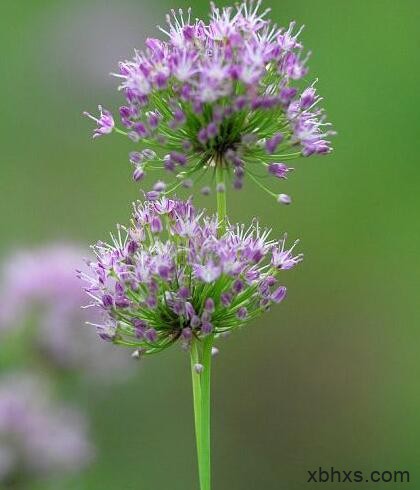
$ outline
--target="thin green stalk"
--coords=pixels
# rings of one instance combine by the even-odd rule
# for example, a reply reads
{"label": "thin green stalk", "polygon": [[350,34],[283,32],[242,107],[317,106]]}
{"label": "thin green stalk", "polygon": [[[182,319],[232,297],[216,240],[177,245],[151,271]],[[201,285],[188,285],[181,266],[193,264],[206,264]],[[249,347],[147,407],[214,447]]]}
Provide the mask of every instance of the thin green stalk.
{"label": "thin green stalk", "polygon": [[211,434],[210,430],[211,424],[210,422],[211,418],[210,402],[211,396],[211,353],[213,342],[213,337],[209,336],[204,342],[202,363],[204,367],[204,370],[201,375],[201,389],[202,421],[201,434],[202,446],[201,450],[202,454],[202,486],[201,490],[210,490],[211,486]]}
{"label": "thin green stalk", "polygon": [[[211,406],[210,402],[211,396],[211,367],[212,349],[214,336],[210,335],[202,341],[197,339],[193,339],[191,347],[191,363],[194,409],[195,428],[199,474],[200,486],[200,490],[211,490]],[[219,236],[223,234],[226,228],[226,221],[227,211],[225,185],[225,173],[222,163],[216,164],[216,177],[217,185],[221,188],[222,192],[217,192],[217,200],[218,230]],[[196,364],[201,364],[203,368],[202,372],[196,373]]]}
{"label": "thin green stalk", "polygon": [[[211,490],[211,471],[210,420],[211,364],[211,354],[213,342],[213,336],[209,336],[203,341],[194,339],[191,348],[191,364],[194,402],[194,410],[198,461],[200,485],[200,490]],[[201,364],[204,370],[198,374],[195,369],[195,364]]]}
{"label": "thin green stalk", "polygon": [[219,234],[223,233],[225,229],[227,212],[226,194],[225,185],[225,170],[221,164],[217,164],[216,169],[216,177],[217,185],[219,185],[223,188],[223,192],[216,192],[217,196],[217,212],[219,224]]}
{"label": "thin green stalk", "polygon": [[[195,370],[195,365],[199,363],[200,361],[198,349],[198,341],[193,340],[191,347],[191,370],[192,376],[193,398],[194,412],[195,428],[197,449],[198,461],[200,467],[201,441],[201,422],[200,418],[201,412],[201,389],[200,376]],[[199,467],[200,479],[201,482],[201,471]]]}
{"label": "thin green stalk", "polygon": [[261,188],[273,197],[277,197],[278,196],[267,187],[260,182],[252,173],[248,171],[248,176]]}

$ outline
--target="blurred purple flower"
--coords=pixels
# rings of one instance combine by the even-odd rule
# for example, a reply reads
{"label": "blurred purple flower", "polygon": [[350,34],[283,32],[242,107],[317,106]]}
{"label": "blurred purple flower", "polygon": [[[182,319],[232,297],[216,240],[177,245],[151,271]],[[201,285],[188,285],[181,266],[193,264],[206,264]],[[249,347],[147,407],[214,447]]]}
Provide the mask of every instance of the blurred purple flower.
{"label": "blurred purple flower", "polygon": [[80,412],[66,405],[54,403],[48,386],[43,380],[31,375],[20,373],[14,373],[0,378],[0,482],[12,480],[14,476],[24,475],[31,479],[39,475],[43,476],[57,474],[81,472],[92,460],[94,451],[87,435],[86,421]]}
{"label": "blurred purple flower", "polygon": [[109,377],[111,361],[113,373],[120,371],[126,373],[129,366],[125,357],[112,346],[98,345],[94,331],[85,322],[96,322],[101,319],[97,311],[91,308],[81,309],[86,300],[75,270],[85,267],[82,250],[72,244],[51,244],[41,248],[17,252],[4,261],[0,279],[0,334],[4,334],[8,331],[22,328],[29,323],[30,347],[39,350],[54,366],[64,369],[78,369],[89,374],[103,374]]}

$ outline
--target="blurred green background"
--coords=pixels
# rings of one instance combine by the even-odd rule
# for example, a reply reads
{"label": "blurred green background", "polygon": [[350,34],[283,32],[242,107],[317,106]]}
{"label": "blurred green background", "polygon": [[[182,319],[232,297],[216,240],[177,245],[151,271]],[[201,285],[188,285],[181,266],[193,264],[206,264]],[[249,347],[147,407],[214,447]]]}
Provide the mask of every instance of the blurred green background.
{"label": "blurred green background", "polygon": [[[215,490],[289,489],[318,488],[317,484],[307,484],[307,470],[323,466],[366,471],[403,469],[411,471],[413,488],[420,486],[419,287],[419,148],[420,67],[418,63],[420,6],[417,0],[287,0],[267,2],[273,8],[272,17],[283,26],[293,19],[306,25],[302,40],[312,52],[309,81],[317,76],[329,118],[338,132],[333,155],[294,162],[295,172],[282,189],[295,198],[292,207],[280,207],[248,182],[244,192],[229,195],[229,213],[234,220],[247,220],[256,215],[278,234],[287,229],[291,238],[300,237],[306,261],[284,279],[289,289],[288,300],[255,325],[219,344],[221,352],[214,365],[213,392],[213,457]],[[97,102],[114,111],[122,100],[116,89],[117,81],[107,75],[124,59],[162,24],[169,7],[186,7],[192,2],[157,0],[28,0],[1,3],[0,30],[3,69],[0,81],[1,106],[1,254],[7,254],[17,246],[41,244],[54,239],[68,239],[85,245],[106,237],[116,222],[127,222],[132,200],[139,196],[139,187],[132,182],[126,153],[132,145],[117,136],[90,141],[91,123],[80,115],[84,109],[95,112]],[[197,484],[188,356],[176,348],[137,365],[138,376],[109,390],[100,386],[83,395],[81,401],[91,414],[99,454],[96,464],[70,487],[76,489],[196,490]],[[207,16],[208,2],[194,1],[195,15]],[[197,198],[196,203],[212,208],[212,198]]]}

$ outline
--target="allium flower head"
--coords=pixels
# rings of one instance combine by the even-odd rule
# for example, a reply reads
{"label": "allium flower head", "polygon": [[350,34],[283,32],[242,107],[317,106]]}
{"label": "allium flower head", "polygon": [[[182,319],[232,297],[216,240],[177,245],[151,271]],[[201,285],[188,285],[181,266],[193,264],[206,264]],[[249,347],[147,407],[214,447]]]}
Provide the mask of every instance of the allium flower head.
{"label": "allium flower head", "polygon": [[203,212],[197,212],[190,202],[163,199],[135,204],[131,228],[126,229],[120,226],[111,244],[99,243],[93,248],[98,259],[90,263],[91,274],[83,276],[88,283],[86,290],[96,307],[107,313],[107,322],[96,325],[99,335],[105,340],[135,348],[136,356],[158,352],[178,341],[187,346],[193,338],[202,339],[209,335],[219,335],[237,329],[260,315],[274,303],[284,300],[286,289],[278,280],[282,270],[290,269],[302,260],[302,254],[296,255],[285,244],[285,238],[271,241],[268,230],[261,229],[256,219],[248,228],[242,225],[228,225],[224,233],[219,233],[217,217],[206,217]]}
{"label": "allium flower head", "polygon": [[85,420],[81,413],[65,405],[58,405],[53,402],[47,385],[40,379],[31,375],[16,373],[1,377],[0,380],[0,482],[12,482],[15,475],[24,473],[28,479],[38,475],[47,475],[81,471],[92,461],[93,450],[88,438]]}
{"label": "allium flower head", "polygon": [[[169,174],[170,184],[161,192],[167,194],[211,169],[221,167],[232,177],[234,189],[242,189],[244,177],[248,176],[275,197],[279,195],[266,187],[259,179],[268,176],[279,179],[285,179],[289,170],[285,162],[297,157],[329,153],[332,149],[328,138],[332,133],[322,110],[317,106],[321,99],[317,94],[314,83],[302,90],[299,81],[307,75],[308,54],[304,54],[299,38],[302,28],[298,29],[293,21],[286,29],[273,24],[267,17],[269,10],[260,10],[260,2],[251,2],[220,9],[212,3],[209,21],[192,19],[190,9],[186,12],[173,10],[167,17],[167,27],[159,27],[165,39],[148,38],[144,50],[135,52],[133,59],[121,62],[116,76],[120,79],[120,88],[127,101],[119,110],[124,131],[115,128],[120,133],[126,134],[139,147],[129,155],[134,169],[133,176],[136,181],[141,180],[146,172],[164,168]],[[95,136],[111,132],[115,127],[111,114],[101,111]]]}

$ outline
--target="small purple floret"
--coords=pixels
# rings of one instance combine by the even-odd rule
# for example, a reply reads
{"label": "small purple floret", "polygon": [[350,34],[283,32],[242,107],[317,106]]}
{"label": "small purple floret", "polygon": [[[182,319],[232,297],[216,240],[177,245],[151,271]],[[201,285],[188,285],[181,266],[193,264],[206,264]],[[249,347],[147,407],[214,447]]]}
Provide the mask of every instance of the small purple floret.
{"label": "small purple floret", "polygon": [[99,137],[103,135],[110,134],[113,130],[115,126],[114,118],[109,110],[103,109],[100,104],[98,107],[100,113],[99,118],[94,117],[94,116],[87,112],[82,113],[91,119],[96,122],[97,126],[93,134],[93,138]]}
{"label": "small purple floret", "polygon": [[273,163],[268,166],[268,169],[269,173],[280,179],[286,179],[287,177],[287,173],[293,170],[289,168],[286,164],[282,163]]}

